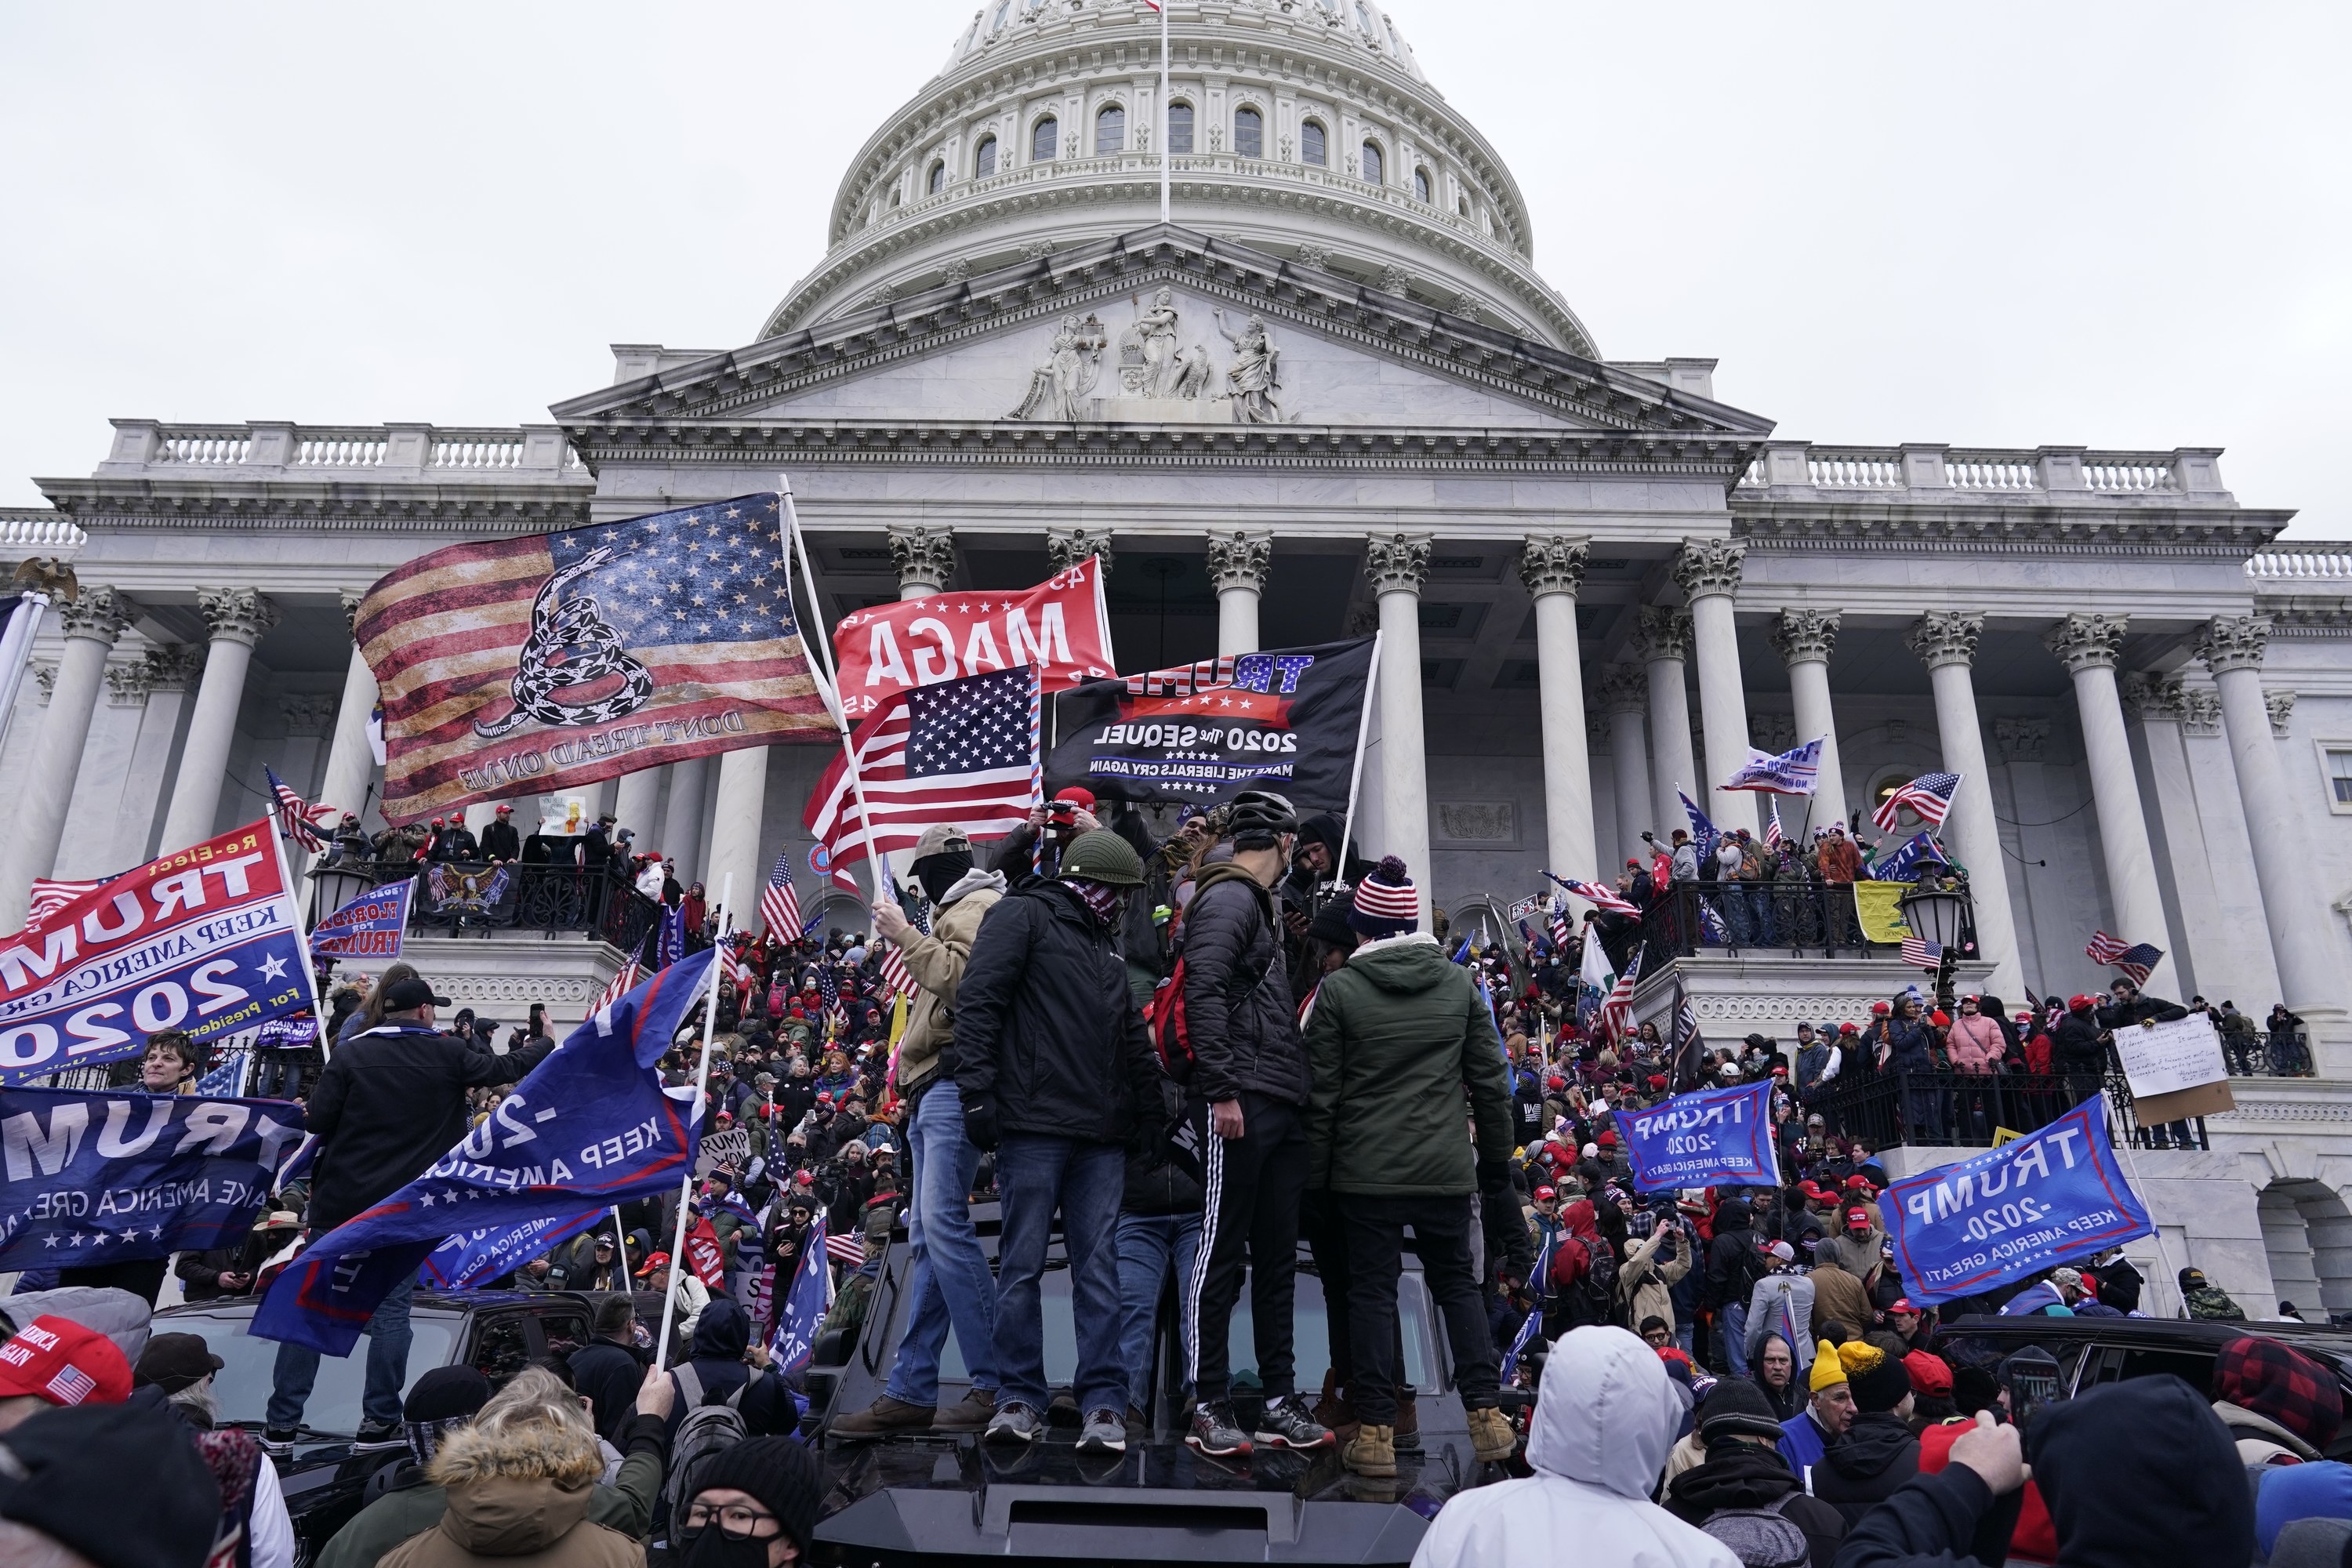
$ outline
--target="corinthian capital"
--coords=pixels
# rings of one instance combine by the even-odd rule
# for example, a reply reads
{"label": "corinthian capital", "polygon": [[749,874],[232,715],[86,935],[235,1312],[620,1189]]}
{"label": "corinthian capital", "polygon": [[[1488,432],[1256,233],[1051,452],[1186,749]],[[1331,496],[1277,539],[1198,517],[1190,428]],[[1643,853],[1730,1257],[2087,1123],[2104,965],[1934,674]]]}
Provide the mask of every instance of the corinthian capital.
{"label": "corinthian capital", "polygon": [[1673,564],[1673,574],[1687,598],[1694,600],[1711,595],[1729,595],[1737,592],[1741,580],[1746,545],[1742,541],[1726,539],[1718,540],[1685,540]]}
{"label": "corinthian capital", "polygon": [[2073,612],[2045,633],[2044,644],[2071,674],[2091,668],[2114,668],[2119,663],[2121,645],[2127,628],[2128,616],[2093,612]]}
{"label": "corinthian capital", "polygon": [[1959,611],[1931,611],[1922,616],[1905,635],[1906,646],[1931,669],[1956,664],[1971,665],[1984,620],[1983,614]]}
{"label": "corinthian capital", "polygon": [[2178,677],[2145,671],[2134,671],[2124,674],[2119,679],[2119,695],[2126,712],[2145,721],[2184,723],[2188,717],[2188,701],[2183,681]]}
{"label": "corinthian capital", "polygon": [[889,556],[902,591],[919,587],[932,593],[943,591],[951,578],[955,565],[955,543],[951,529],[914,525],[893,525],[886,532]]}
{"label": "corinthian capital", "polygon": [[1688,660],[1693,640],[1693,621],[1687,610],[1657,605],[1643,605],[1640,607],[1637,625],[1629,643],[1644,662],[1662,659]]}
{"label": "corinthian capital", "polygon": [[1431,534],[1397,532],[1371,535],[1367,542],[1364,571],[1377,595],[1401,591],[1419,594],[1427,575],[1433,541]]}
{"label": "corinthian capital", "polygon": [[83,586],[76,601],[58,605],[63,636],[102,641],[110,647],[142,612],[132,598],[112,586]]}
{"label": "corinthian capital", "polygon": [[1803,609],[1783,609],[1768,626],[1767,638],[1787,665],[1811,662],[1826,663],[1832,656],[1841,624],[1841,612]]}
{"label": "corinthian capital", "polygon": [[2290,735],[2291,716],[2298,693],[2289,689],[2264,690],[2264,700],[2274,737],[2284,739]]}
{"label": "corinthian capital", "polygon": [[2214,675],[2243,668],[2260,668],[2273,623],[2266,617],[2256,616],[2212,618],[2197,633],[2193,651]]}
{"label": "corinthian capital", "polygon": [[1207,540],[1207,566],[1216,591],[1242,588],[1262,593],[1269,572],[1273,534],[1265,531],[1234,530],[1211,531]]}
{"label": "corinthian capital", "polygon": [[1114,557],[1108,531],[1083,526],[1050,529],[1047,537],[1047,552],[1050,568],[1056,573],[1065,571],[1091,556],[1097,557],[1106,581],[1112,568]]}
{"label": "corinthian capital", "polygon": [[279,615],[272,601],[254,588],[201,587],[197,591],[197,604],[213,641],[236,641],[251,647],[277,623]]}
{"label": "corinthian capital", "polygon": [[1603,713],[1627,710],[1641,711],[1647,706],[1648,682],[1645,670],[1640,666],[1618,664],[1602,667],[1597,676],[1593,692],[1596,707]]}
{"label": "corinthian capital", "polygon": [[1532,598],[1555,594],[1574,595],[1580,591],[1590,552],[1589,537],[1538,532],[1525,537],[1517,570]]}

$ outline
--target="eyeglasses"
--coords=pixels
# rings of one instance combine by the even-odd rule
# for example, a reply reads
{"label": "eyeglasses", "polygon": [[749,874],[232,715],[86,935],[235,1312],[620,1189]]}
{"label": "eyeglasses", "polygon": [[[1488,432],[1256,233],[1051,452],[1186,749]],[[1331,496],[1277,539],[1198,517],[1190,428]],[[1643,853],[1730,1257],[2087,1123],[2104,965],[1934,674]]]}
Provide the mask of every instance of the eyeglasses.
{"label": "eyeglasses", "polygon": [[761,1530],[763,1525],[780,1527],[777,1515],[736,1503],[713,1510],[698,1500],[688,1510],[686,1525],[688,1530],[700,1530],[716,1521],[722,1534],[737,1540],[751,1539],[777,1531]]}

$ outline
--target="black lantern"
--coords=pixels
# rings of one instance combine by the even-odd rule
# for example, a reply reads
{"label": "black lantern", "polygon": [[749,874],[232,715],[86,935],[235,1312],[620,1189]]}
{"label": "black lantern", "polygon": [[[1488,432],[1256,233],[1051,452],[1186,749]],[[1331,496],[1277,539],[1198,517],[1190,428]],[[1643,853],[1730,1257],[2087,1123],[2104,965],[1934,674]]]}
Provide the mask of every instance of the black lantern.
{"label": "black lantern", "polygon": [[1937,1004],[1948,1011],[1952,1004],[1951,972],[1962,941],[1967,900],[1958,891],[1931,888],[1923,884],[1897,900],[1905,924],[1916,937],[1939,944],[1943,954],[1937,971],[1935,984]]}
{"label": "black lantern", "polygon": [[310,924],[314,929],[319,921],[370,890],[379,883],[373,862],[321,863],[308,873],[311,881]]}

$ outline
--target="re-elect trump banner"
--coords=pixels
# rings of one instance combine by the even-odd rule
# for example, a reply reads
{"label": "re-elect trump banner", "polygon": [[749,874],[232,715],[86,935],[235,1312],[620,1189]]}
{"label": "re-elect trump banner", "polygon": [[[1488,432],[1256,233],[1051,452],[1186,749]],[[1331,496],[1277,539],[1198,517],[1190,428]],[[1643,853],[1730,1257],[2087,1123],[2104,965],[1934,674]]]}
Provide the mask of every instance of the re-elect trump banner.
{"label": "re-elect trump banner", "polygon": [[2148,1214],[2117,1166],[2107,1131],[2107,1102],[2104,1093],[2085,1101],[2055,1121],[1981,1155],[1895,1181],[1878,1202],[1909,1297],[1927,1303],[1979,1293],[2153,1233]]}
{"label": "re-elect trump banner", "polygon": [[1675,1097],[1643,1112],[1617,1111],[1614,1123],[1624,1141],[1635,1189],[1641,1192],[1713,1185],[1780,1186],[1779,1169],[1769,1118],[1770,1082],[1761,1082],[1745,1087],[1693,1092]]}
{"label": "re-elect trump banner", "polygon": [[147,1036],[167,1029],[183,1029],[199,1043],[254,1029],[269,1019],[316,1007],[311,972],[278,840],[264,819],[108,879],[55,911],[41,927],[0,939],[0,1082],[15,1082],[69,1067],[112,1061],[142,1054]]}
{"label": "re-elect trump banner", "polygon": [[400,956],[415,880],[405,879],[359,895],[318,922],[310,937],[312,953],[341,959],[395,959]]}
{"label": "re-elect trump banner", "polygon": [[858,611],[840,620],[833,632],[842,703],[853,721],[874,712],[885,700],[905,689],[1027,664],[1035,666],[1042,689],[1049,694],[1115,673],[1099,561],[1092,556],[1029,590],[940,594]]}
{"label": "re-elect trump banner", "polygon": [[1345,811],[1370,679],[1373,641],[1369,639],[1233,656],[1225,679],[1205,684],[1182,679],[1163,685],[1150,676],[1089,683],[1055,700],[1053,747],[1045,763],[1046,791],[1082,785],[1100,798],[1209,805],[1253,786],[1284,794],[1301,812]]}
{"label": "re-elect trump banner", "polygon": [[289,1101],[18,1088],[0,1092],[0,1270],[88,1267],[241,1244],[269,1195],[275,1172],[306,1132],[302,1107]]}

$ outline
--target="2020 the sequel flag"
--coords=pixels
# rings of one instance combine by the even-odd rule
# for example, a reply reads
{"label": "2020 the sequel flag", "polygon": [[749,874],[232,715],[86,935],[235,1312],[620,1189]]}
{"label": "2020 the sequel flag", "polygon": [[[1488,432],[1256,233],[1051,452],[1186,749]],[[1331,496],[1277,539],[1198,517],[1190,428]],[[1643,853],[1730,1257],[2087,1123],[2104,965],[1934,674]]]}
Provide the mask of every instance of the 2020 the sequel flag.
{"label": "2020 the sequel flag", "polygon": [[202,1043],[317,1005],[310,969],[278,838],[266,818],[109,879],[54,910],[41,927],[0,939],[0,1081],[13,1082],[68,1067],[114,1061],[141,1054],[146,1035],[177,1027]]}
{"label": "2020 the sequel flag", "polygon": [[310,1245],[275,1283],[255,1316],[251,1334],[345,1355],[388,1290],[456,1234],[488,1233],[467,1245],[517,1260],[529,1256],[496,1233],[550,1218],[565,1219],[677,1185],[696,1146],[697,1124],[690,1089],[666,1093],[655,1066],[707,984],[712,952],[707,949],[667,967],[572,1031],[467,1137],[417,1178]]}
{"label": "2020 the sequel flag", "polygon": [[388,821],[405,825],[471,801],[562,790],[677,760],[795,740],[828,742],[837,733],[817,692],[791,604],[779,496],[762,493],[599,525],[453,546],[410,562],[378,581],[359,607],[353,632],[380,683],[386,758],[383,811]]}
{"label": "2020 the sequel flag", "polygon": [[268,1196],[278,1167],[305,1135],[304,1110],[290,1101],[24,1088],[0,1089],[0,1270],[88,1267],[241,1244]]}
{"label": "2020 the sequel flag", "polygon": [[1178,684],[1172,693],[1150,681],[1097,680],[1055,700],[1055,742],[1045,766],[1047,793],[1080,784],[1100,798],[1210,805],[1253,786],[1281,792],[1301,812],[1344,811],[1371,668],[1373,641],[1367,639],[1235,656],[1229,683],[1208,685]]}
{"label": "2020 the sequel flag", "polygon": [[1979,1155],[1895,1181],[1878,1202],[1899,1268],[1913,1300],[1931,1303],[1981,1292],[2154,1233],[2150,1216],[2116,1163],[2108,1133],[2106,1098],[2103,1092],[2048,1125]]}
{"label": "2020 the sequel flag", "polygon": [[1675,1097],[1645,1111],[1617,1114],[1615,1124],[1625,1143],[1635,1189],[1644,1193],[1674,1188],[1716,1185],[1779,1185],[1778,1162],[1769,1118],[1770,1082],[1737,1088],[1693,1092]]}
{"label": "2020 the sequel flag", "polygon": [[1047,695],[1115,673],[1099,558],[1088,557],[1029,590],[944,593],[857,611],[841,619],[833,632],[841,701],[853,722],[873,713],[892,695],[917,687],[1026,665],[1034,666]]}

